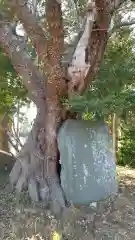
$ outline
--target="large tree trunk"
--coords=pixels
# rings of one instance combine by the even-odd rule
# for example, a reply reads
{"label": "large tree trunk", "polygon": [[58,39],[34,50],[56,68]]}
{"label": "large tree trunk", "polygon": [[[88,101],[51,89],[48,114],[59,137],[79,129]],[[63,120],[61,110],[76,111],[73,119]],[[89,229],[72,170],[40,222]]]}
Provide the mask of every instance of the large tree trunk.
{"label": "large tree trunk", "polygon": [[61,208],[65,208],[65,202],[63,193],[61,187],[59,183],[58,166],[58,157],[57,138],[56,140],[57,134],[58,126],[60,122],[57,121],[60,116],[60,112],[57,108],[56,111],[52,108],[48,114],[45,123],[45,117],[43,113],[38,112],[37,116],[33,125],[32,129],[24,146],[21,151],[15,164],[11,172],[10,177],[10,183],[12,184],[12,188],[17,190],[17,194],[21,192],[23,188],[28,187],[29,193],[32,200],[37,202],[42,201],[46,202],[47,205],[51,203],[51,208],[54,213],[60,212]]}

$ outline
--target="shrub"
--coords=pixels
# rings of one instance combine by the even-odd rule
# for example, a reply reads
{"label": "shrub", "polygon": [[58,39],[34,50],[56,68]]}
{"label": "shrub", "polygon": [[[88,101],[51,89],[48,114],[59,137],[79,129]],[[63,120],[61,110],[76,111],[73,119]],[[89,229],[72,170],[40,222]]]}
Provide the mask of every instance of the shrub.
{"label": "shrub", "polygon": [[127,165],[131,167],[135,167],[135,128],[133,127],[128,127],[128,128],[123,130],[122,138],[120,140],[120,148],[118,152],[118,159],[117,163],[121,165]]}

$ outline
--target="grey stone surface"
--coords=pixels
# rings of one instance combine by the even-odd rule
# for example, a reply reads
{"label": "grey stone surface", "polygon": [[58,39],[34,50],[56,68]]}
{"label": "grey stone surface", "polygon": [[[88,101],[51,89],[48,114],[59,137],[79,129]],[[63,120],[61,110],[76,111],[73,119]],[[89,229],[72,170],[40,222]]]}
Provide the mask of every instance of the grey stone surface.
{"label": "grey stone surface", "polygon": [[66,196],[67,200],[75,204],[89,204],[90,202],[102,200],[109,196],[117,193],[116,169],[115,162],[115,157],[112,150],[112,141],[107,124],[103,122],[99,122],[71,120],[67,120],[63,125],[60,130],[58,136],[58,146],[60,151],[61,173],[61,183]]}

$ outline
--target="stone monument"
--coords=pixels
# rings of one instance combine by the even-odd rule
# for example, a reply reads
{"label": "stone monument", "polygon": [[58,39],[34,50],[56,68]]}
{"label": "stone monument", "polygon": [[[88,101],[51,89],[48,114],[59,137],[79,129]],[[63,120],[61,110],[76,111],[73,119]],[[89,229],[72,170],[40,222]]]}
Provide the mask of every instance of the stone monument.
{"label": "stone monument", "polygon": [[90,202],[103,200],[111,195],[115,195],[117,193],[117,189],[115,157],[113,153],[112,146],[112,141],[111,137],[109,133],[109,129],[106,123],[101,121],[97,122],[92,121],[74,120],[66,120],[58,133],[58,145],[60,153],[61,173],[61,184],[65,193],[66,197],[68,201],[74,204],[89,204]]}

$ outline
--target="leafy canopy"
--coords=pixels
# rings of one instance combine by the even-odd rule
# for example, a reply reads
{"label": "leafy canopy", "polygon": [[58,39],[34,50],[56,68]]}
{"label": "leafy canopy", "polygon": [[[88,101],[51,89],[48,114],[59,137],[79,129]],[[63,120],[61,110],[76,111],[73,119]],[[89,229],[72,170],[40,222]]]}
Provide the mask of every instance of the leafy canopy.
{"label": "leafy canopy", "polygon": [[133,87],[135,80],[135,53],[133,50],[134,39],[130,35],[130,31],[125,30],[127,31],[123,31],[118,34],[108,42],[107,50],[106,50],[103,61],[102,61],[99,73],[95,80],[92,83],[92,84],[85,94],[84,96],[76,96],[71,99],[68,103],[75,111],[83,113],[84,112],[88,112],[96,116],[100,117],[107,116],[112,113],[116,112],[122,114],[123,110],[133,107],[135,100],[135,93]]}
{"label": "leafy canopy", "polygon": [[26,91],[21,83],[20,79],[19,78],[14,70],[12,65],[9,59],[2,49],[0,49],[0,113],[7,111],[11,111],[10,112],[14,109],[16,104],[18,101],[19,100],[23,102],[27,101],[26,100]]}

